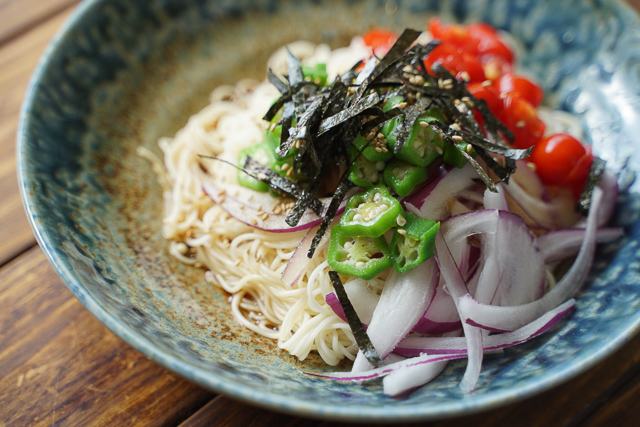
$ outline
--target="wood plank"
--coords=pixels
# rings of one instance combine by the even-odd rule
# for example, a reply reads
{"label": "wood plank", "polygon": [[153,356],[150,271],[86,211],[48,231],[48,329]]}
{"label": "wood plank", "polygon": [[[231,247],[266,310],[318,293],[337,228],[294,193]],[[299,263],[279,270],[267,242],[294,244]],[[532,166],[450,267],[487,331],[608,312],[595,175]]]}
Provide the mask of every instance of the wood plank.
{"label": "wood plank", "polygon": [[21,104],[31,75],[43,51],[55,32],[62,24],[70,12],[69,8],[16,40],[0,47],[0,201],[0,225],[0,265],[36,243],[25,215],[17,184],[16,171],[15,141]]}
{"label": "wood plank", "polygon": [[40,249],[35,247],[0,269],[0,407],[0,425],[175,425],[196,411],[214,395],[169,372],[136,351],[110,332],[79,303],[56,275]]}
{"label": "wood plank", "polygon": [[49,17],[72,5],[78,4],[78,0],[0,0],[0,45],[20,35],[31,28],[41,23]]}

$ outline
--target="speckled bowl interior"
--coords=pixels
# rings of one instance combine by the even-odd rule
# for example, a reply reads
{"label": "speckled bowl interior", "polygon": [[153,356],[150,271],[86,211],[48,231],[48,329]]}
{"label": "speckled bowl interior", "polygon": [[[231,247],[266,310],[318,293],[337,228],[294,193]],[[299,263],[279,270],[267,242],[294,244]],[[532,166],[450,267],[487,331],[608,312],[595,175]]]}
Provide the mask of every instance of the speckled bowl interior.
{"label": "speckled bowl interior", "polygon": [[[633,336],[640,321],[638,196],[632,177],[640,168],[637,137],[640,133],[640,38],[638,20],[632,10],[618,1],[489,1],[347,1],[327,0],[305,1],[88,0],[82,3],[51,44],[35,74],[24,105],[18,144],[20,182],[26,207],[38,240],[60,276],[84,305],[111,330],[152,359],[203,386],[264,407],[309,416],[348,420],[379,420],[396,421],[450,417],[506,404],[552,387],[597,363]],[[464,396],[458,387],[466,362],[453,362],[437,380],[402,400],[383,396],[379,381],[360,385],[339,383],[302,375],[299,370],[328,370],[315,358],[302,362],[280,351],[275,344],[239,327],[230,316],[226,297],[204,280],[203,270],[183,266],[171,258],[161,235],[161,192],[149,164],[134,153],[139,144],[156,151],[157,138],[174,134],[191,115],[206,105],[209,93],[219,84],[233,83],[240,77],[263,77],[267,55],[282,44],[302,38],[342,46],[353,36],[375,26],[424,28],[427,18],[437,14],[447,21],[486,21],[511,32],[524,48],[523,64],[544,84],[550,105],[578,113],[595,151],[621,172],[620,182],[630,190],[620,198],[616,223],[626,227],[626,237],[598,252],[596,266],[573,314],[547,334],[497,355],[487,355],[477,392]]]}

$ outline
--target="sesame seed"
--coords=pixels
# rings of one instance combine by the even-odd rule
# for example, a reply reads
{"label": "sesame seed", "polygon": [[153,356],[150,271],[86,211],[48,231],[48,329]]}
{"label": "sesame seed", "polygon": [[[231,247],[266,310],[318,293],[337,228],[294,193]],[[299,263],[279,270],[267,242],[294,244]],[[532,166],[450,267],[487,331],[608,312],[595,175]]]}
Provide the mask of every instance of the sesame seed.
{"label": "sesame seed", "polygon": [[402,229],[397,229],[397,232],[401,235],[405,235],[407,234],[406,230]]}
{"label": "sesame seed", "polygon": [[527,162],[526,164],[529,169],[534,172],[536,171],[536,166],[535,164],[531,162]]}
{"label": "sesame seed", "polygon": [[451,137],[454,141],[460,142],[464,140],[463,139],[462,137],[458,135],[455,135]]}
{"label": "sesame seed", "polygon": [[486,80],[481,83],[481,86],[486,87],[488,87],[492,85],[492,82],[490,80]]}
{"label": "sesame seed", "polygon": [[449,128],[455,130],[460,131],[461,129],[461,128],[458,123],[454,123],[450,125]]}
{"label": "sesame seed", "polygon": [[525,127],[526,126],[526,122],[523,120],[521,120],[515,123],[516,127],[521,128]]}
{"label": "sesame seed", "polygon": [[267,179],[267,175],[263,173],[258,173],[257,176],[258,179],[261,180],[265,180]]}
{"label": "sesame seed", "polygon": [[254,226],[257,225],[257,221],[253,218],[252,217],[251,222]]}
{"label": "sesame seed", "polygon": [[290,168],[288,167],[290,166],[289,163],[285,163],[281,166],[281,170],[284,171],[285,171]]}
{"label": "sesame seed", "polygon": [[460,74],[460,78],[464,81],[466,82],[470,81],[471,78],[468,72],[466,71],[462,71]]}
{"label": "sesame seed", "polygon": [[435,146],[435,151],[436,151],[438,155],[442,155],[443,153],[443,151],[441,147],[437,146]]}
{"label": "sesame seed", "polygon": [[473,151],[473,146],[470,144],[468,144],[465,150],[467,153],[471,153],[472,149]]}
{"label": "sesame seed", "polygon": [[429,126],[429,123],[425,121],[420,121],[419,123],[420,127],[421,127],[425,128]]}

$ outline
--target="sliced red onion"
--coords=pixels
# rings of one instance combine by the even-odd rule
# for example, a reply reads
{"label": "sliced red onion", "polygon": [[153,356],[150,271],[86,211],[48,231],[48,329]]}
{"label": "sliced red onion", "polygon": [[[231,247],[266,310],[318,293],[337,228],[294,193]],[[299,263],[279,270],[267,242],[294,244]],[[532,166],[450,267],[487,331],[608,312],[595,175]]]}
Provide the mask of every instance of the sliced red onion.
{"label": "sliced red onion", "polygon": [[[353,279],[344,284],[345,291],[354,308],[359,318],[366,327],[370,323],[376,306],[380,298],[368,285],[366,281],[361,279]],[[327,303],[340,318],[346,322],[348,322],[342,307],[334,291],[326,295],[325,299]]]}
{"label": "sliced red onion", "polygon": [[508,211],[510,210],[508,204],[503,184],[499,182],[496,186],[497,192],[493,192],[488,189],[485,190],[483,198],[483,204],[485,209],[492,209]]}
{"label": "sliced red onion", "polygon": [[[451,354],[422,354],[417,357],[411,358],[366,371],[357,373],[350,372],[320,373],[306,372],[307,374],[319,377],[342,381],[364,381],[389,375],[400,371],[412,372],[412,368],[466,357],[466,347],[464,352],[458,352]],[[518,330],[498,336],[483,337],[489,343],[483,350],[492,351],[503,347],[506,342],[516,345],[543,333],[552,327],[574,307],[576,301],[571,299],[555,309],[548,312],[534,322]],[[447,337],[446,340],[455,340],[457,337]],[[408,378],[404,375],[396,380]],[[464,348],[464,343],[460,348]]]}
{"label": "sliced red onion", "polygon": [[[557,324],[575,305],[575,300],[571,299],[552,310],[551,310],[532,322],[516,330],[499,334],[491,335],[483,338],[483,348],[484,352],[510,347],[527,341],[545,332]],[[406,337],[393,352],[406,356],[418,356],[425,353],[433,355],[436,354],[467,354],[466,342],[465,338],[459,337]]]}
{"label": "sliced red onion", "polygon": [[462,191],[470,187],[475,183],[474,179],[478,177],[477,172],[468,162],[462,169],[455,168],[448,171],[448,173],[440,172],[439,176],[429,185],[420,190],[405,201],[406,209],[421,217],[436,220],[442,220],[448,216],[447,202]]}
{"label": "sliced red onion", "polygon": [[[307,255],[313,240],[318,230],[319,226],[315,226],[308,231],[305,236],[298,245],[292,256],[285,267],[281,277],[283,284],[289,287],[293,287],[310,264],[311,260]],[[315,254],[330,240],[330,233],[326,232],[318,244]],[[331,224],[330,223],[330,228],[339,223],[340,215],[336,215]]]}
{"label": "sliced red onion", "polygon": [[[305,212],[296,227],[289,226],[285,221],[287,214],[283,211],[275,212],[278,201],[268,193],[255,191],[239,185],[229,184],[222,186],[212,181],[208,181],[203,185],[203,189],[210,198],[230,215],[239,221],[255,228],[276,233],[294,232],[309,229],[319,224],[323,220],[310,210]],[[343,212],[346,204],[347,196],[336,213],[339,214]],[[328,206],[329,198],[320,199],[324,206]],[[263,219],[259,214],[265,213],[269,216]]]}
{"label": "sliced red onion", "polygon": [[[386,357],[393,349],[412,329],[425,312],[434,295],[439,277],[433,258],[402,274],[393,271],[389,274],[368,328],[366,332],[381,358]],[[353,364],[352,372],[368,370],[371,366],[360,350]]]}
{"label": "sliced red onion", "polygon": [[521,211],[513,207],[512,211],[523,214],[541,228],[552,229],[566,227],[576,222],[579,218],[575,212],[572,199],[566,197],[561,197],[555,198],[549,201],[531,194],[526,191],[516,180],[510,180],[509,184],[504,186],[506,192]]}
{"label": "sliced red onion", "polygon": [[[585,229],[581,228],[570,228],[551,231],[537,238],[538,245],[547,264],[564,260],[576,255],[584,239]],[[596,243],[609,243],[614,241],[623,236],[623,228],[599,228],[596,234]]]}
{"label": "sliced red onion", "polygon": [[605,170],[601,177],[599,185],[603,192],[603,196],[598,216],[598,225],[602,226],[609,222],[609,221],[613,215],[619,191],[617,180],[617,176],[612,172],[605,169]]}
{"label": "sliced red onion", "polygon": [[[460,266],[463,274],[468,273],[478,256],[477,249],[470,246],[467,242],[468,237],[478,234],[491,234],[496,232],[499,220],[499,212],[495,210],[481,210],[458,215],[447,219],[441,223],[441,231],[449,247],[454,254],[454,259]],[[444,290],[444,280],[437,287],[436,294],[425,315],[415,326],[414,332],[425,334],[432,334],[448,332],[459,330],[462,326],[453,299]]]}
{"label": "sliced red onion", "polygon": [[587,225],[585,235],[577,257],[572,266],[556,285],[540,299],[526,304],[511,306],[484,305],[475,300],[469,295],[465,295],[459,298],[459,304],[466,324],[474,325],[491,330],[511,331],[529,323],[573,296],[582,285],[586,279],[591,266],[595,250],[598,212],[602,197],[602,190],[598,187],[593,190],[591,207],[587,220]]}
{"label": "sliced red onion", "polygon": [[500,220],[496,233],[482,237],[482,256],[483,262],[477,288],[474,295],[476,301],[483,303],[490,303],[498,305],[516,305],[534,301],[543,295],[545,282],[545,268],[542,255],[536,244],[535,238],[531,233],[520,216],[506,211],[498,211]]}
{"label": "sliced red onion", "polygon": [[[458,302],[463,295],[469,295],[466,284],[444,239],[440,232],[436,237],[436,253],[435,257],[447,287],[456,304],[456,309],[462,319],[462,312]],[[467,323],[463,323],[464,334],[467,344],[467,348],[468,364],[460,384],[461,390],[466,393],[472,392],[479,378],[482,364],[483,354],[483,339],[482,330]]]}
{"label": "sliced red onion", "polygon": [[402,369],[415,366],[444,361],[465,358],[465,355],[457,354],[450,354],[448,355],[425,355],[409,359],[361,372],[337,372],[329,373],[303,372],[306,374],[318,377],[341,381],[358,382],[365,381],[385,376]]}
{"label": "sliced red onion", "polygon": [[386,395],[395,396],[399,395],[403,393],[424,385],[436,378],[446,367],[448,361],[441,361],[433,363],[416,365],[397,370],[384,377],[383,382],[383,390]]}

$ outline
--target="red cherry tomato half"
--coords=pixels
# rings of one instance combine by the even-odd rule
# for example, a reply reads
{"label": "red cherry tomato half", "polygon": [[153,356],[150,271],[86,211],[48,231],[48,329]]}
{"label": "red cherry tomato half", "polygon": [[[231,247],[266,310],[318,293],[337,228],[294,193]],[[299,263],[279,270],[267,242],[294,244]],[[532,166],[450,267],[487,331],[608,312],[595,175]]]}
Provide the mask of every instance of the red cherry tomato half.
{"label": "red cherry tomato half", "polygon": [[499,93],[512,93],[516,96],[525,99],[535,107],[538,107],[542,101],[543,97],[543,91],[539,86],[527,78],[508,73],[503,75],[496,81]]}
{"label": "red cherry tomato half", "polygon": [[467,78],[471,82],[479,82],[485,80],[484,72],[481,63],[472,55],[465,53],[462,49],[458,48],[451,44],[443,43],[436,47],[424,61],[426,68],[430,71],[435,63],[438,63],[454,75],[458,79],[463,80]]}
{"label": "red cherry tomato half", "polygon": [[438,18],[431,18],[428,23],[428,29],[435,39],[442,41],[444,43],[449,44],[461,49],[467,53],[475,56],[478,52],[477,49],[478,41],[472,38],[470,33],[466,26],[458,24],[443,24]]}
{"label": "red cherry tomato half", "polygon": [[498,93],[493,85],[488,85],[484,83],[470,83],[467,87],[470,93],[478,99],[482,99],[486,102],[489,109],[494,116],[498,116],[502,112],[503,108],[503,100],[499,97],[499,93]]}
{"label": "red cherry tomato half", "polygon": [[537,117],[536,111],[532,104],[526,100],[518,97],[511,93],[500,96],[505,98],[503,100],[504,111],[497,116],[515,136],[515,140],[512,145],[516,148],[525,149],[536,144],[541,140],[544,133],[545,127],[544,123]]}
{"label": "red cherry tomato half", "polygon": [[509,64],[513,63],[513,54],[509,48],[500,40],[499,34],[496,29],[489,25],[484,23],[480,23],[470,24],[465,26],[457,24],[443,24],[438,18],[431,18],[428,23],[428,29],[435,38],[455,46],[462,49],[467,53],[476,56],[484,63],[483,57],[499,58]]}
{"label": "red cherry tomato half", "polygon": [[514,56],[512,52],[500,39],[499,32],[493,27],[484,23],[467,24],[467,28],[471,38],[477,41],[477,53],[482,62],[486,62],[481,58],[485,56],[497,58],[501,59],[509,64],[513,64]]}
{"label": "red cherry tomato half", "polygon": [[579,198],[587,178],[593,159],[590,148],[568,134],[559,133],[548,136],[535,146],[529,160],[534,163],[538,174],[544,184],[566,187],[572,190],[575,198]]}
{"label": "red cherry tomato half", "polygon": [[396,33],[390,30],[385,29],[381,28],[376,28],[366,32],[362,36],[364,43],[375,50],[380,47],[389,47],[394,44],[398,37]]}

